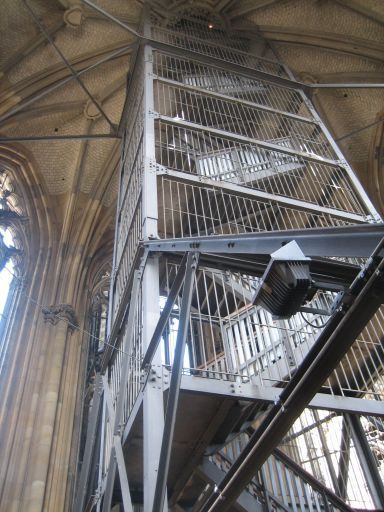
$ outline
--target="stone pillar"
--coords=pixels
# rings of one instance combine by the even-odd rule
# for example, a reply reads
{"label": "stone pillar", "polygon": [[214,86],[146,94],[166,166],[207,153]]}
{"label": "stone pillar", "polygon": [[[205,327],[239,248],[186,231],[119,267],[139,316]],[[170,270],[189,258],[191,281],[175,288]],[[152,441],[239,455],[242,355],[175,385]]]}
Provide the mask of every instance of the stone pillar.
{"label": "stone pillar", "polygon": [[56,420],[60,405],[59,400],[60,387],[63,383],[63,376],[65,352],[71,341],[72,336],[78,324],[73,308],[67,304],[61,304],[43,309],[44,321],[49,324],[48,343],[46,358],[44,381],[40,396],[38,420],[39,424],[38,437],[33,445],[30,459],[31,469],[28,473],[25,492],[25,505],[23,509],[29,512],[41,512],[43,505],[52,447],[53,437],[55,430]]}

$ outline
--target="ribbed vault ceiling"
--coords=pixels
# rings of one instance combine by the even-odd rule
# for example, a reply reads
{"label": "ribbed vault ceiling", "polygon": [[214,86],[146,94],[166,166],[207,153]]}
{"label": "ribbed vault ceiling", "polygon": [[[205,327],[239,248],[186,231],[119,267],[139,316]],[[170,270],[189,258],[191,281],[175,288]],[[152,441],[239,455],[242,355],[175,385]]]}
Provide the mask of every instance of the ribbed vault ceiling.
{"label": "ribbed vault ceiling", "polygon": [[[28,0],[29,11],[24,0],[2,0],[0,9],[1,52],[0,57],[0,137],[58,136],[117,133],[123,110],[128,72],[134,36],[79,0]],[[262,36],[269,40],[280,57],[300,80],[311,83],[384,82],[384,2],[379,0],[213,0],[202,2],[195,0],[152,0],[151,5],[162,16],[167,16],[186,6],[209,6],[231,27]],[[29,158],[41,177],[41,184],[50,196],[57,196],[57,218],[64,218],[70,195],[96,198],[113,212],[117,189],[117,166],[119,158],[119,139],[108,138],[97,140],[62,140],[13,142],[12,146]],[[384,89],[317,89],[312,98],[336,139],[375,122],[384,115]],[[383,145],[382,124],[376,124],[340,141],[340,145],[377,204],[384,199],[380,195]],[[143,7],[143,0],[93,0],[97,4],[123,22],[137,29]],[[93,101],[77,81],[51,42],[56,45],[82,80]]]}

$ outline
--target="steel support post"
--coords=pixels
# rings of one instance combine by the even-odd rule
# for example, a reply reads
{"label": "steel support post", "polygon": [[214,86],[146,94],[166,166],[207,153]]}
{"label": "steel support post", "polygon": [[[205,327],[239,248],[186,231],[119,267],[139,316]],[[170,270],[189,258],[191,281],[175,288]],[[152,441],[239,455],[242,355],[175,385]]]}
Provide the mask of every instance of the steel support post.
{"label": "steel support post", "polygon": [[[121,437],[121,432],[123,413],[123,406],[125,398],[131,352],[132,335],[135,318],[141,279],[141,269],[135,271],[128,317],[124,339],[123,348],[122,370],[121,370],[119,390],[117,396],[115,411],[113,408],[112,401],[109,395],[108,383],[105,377],[103,382],[104,386],[104,391],[107,395],[106,400],[110,422],[113,427],[114,440]],[[116,451],[115,441],[111,451],[103,503],[103,512],[109,512],[111,507],[111,503],[114,483],[115,479],[117,458]],[[120,481],[127,481],[125,466],[123,468],[120,461],[119,470]],[[129,487],[126,486],[125,491],[126,502],[128,507],[130,502]],[[124,507],[124,512],[131,512],[132,504],[129,509]]]}
{"label": "steel support post", "polygon": [[[157,477],[164,424],[163,392],[161,367],[162,363],[160,350],[157,350],[152,359],[152,373],[144,391],[143,402],[143,441],[144,475],[144,510],[151,511],[154,505],[154,496]],[[153,112],[154,108],[153,81],[153,50],[148,44],[144,46],[144,142],[144,169],[142,189],[142,195],[143,207],[142,211],[143,223],[143,238],[147,240],[157,236],[157,220],[158,216],[157,193],[157,179],[155,165],[155,141]],[[158,256],[153,256],[148,258],[144,271],[142,285],[143,341],[143,354],[147,351],[157,325],[160,314],[159,269]],[[150,32],[148,14],[144,24],[144,35],[148,36]],[[168,510],[166,499],[163,508],[164,512]]]}
{"label": "steel support post", "polygon": [[114,431],[114,435],[122,435],[123,406],[126,392],[126,386],[128,378],[132,345],[132,340],[134,329],[134,325],[142,275],[142,270],[140,269],[135,271],[133,285],[131,295],[130,304],[123,346],[123,356],[119,390],[117,396],[115,412]]}
{"label": "steel support post", "polygon": [[348,477],[350,457],[350,436],[349,427],[346,419],[343,414],[340,447],[339,472],[338,470],[338,486],[341,499],[346,500],[347,496],[347,491]]}
{"label": "steel support post", "polygon": [[202,253],[221,254],[238,254],[269,255],[294,239],[306,256],[311,257],[317,256],[322,257],[369,257],[384,235],[384,224],[358,224],[358,225],[327,228],[316,228],[297,230],[284,230],[223,236],[208,236],[178,239],[156,240],[145,242],[144,246],[151,251],[166,252],[187,252],[195,249]]}
{"label": "steel support post", "polygon": [[360,421],[360,417],[355,415],[346,415],[346,418],[358,457],[375,507],[379,509],[384,509],[384,486],[374,458],[372,453],[364,431]]}
{"label": "steel support post", "polygon": [[161,314],[155,330],[145,354],[142,363],[142,368],[144,369],[150,365],[159,344],[162,334],[167,324],[175,302],[179,293],[184,280],[186,269],[186,257],[184,257],[180,265],[178,272],[169,292],[168,297]]}
{"label": "steel support post", "polygon": [[[152,360],[151,373],[143,393],[143,445],[144,467],[144,510],[149,511],[153,510],[155,489],[159,468],[159,463],[164,424],[164,418],[161,351],[157,350]],[[143,321],[143,351],[147,349],[158,321],[159,315],[159,279],[158,258],[153,256],[148,258],[143,278],[142,291],[144,316]],[[167,502],[166,501],[161,512],[168,512]]]}
{"label": "steel support post", "polygon": [[92,407],[91,410],[88,422],[86,441],[79,481],[74,503],[74,512],[82,512],[84,507],[90,471],[92,456],[94,450],[97,433],[98,421],[100,410],[102,390],[102,385],[101,374],[96,375]]}
{"label": "steel support post", "polygon": [[323,484],[318,481],[312,474],[308,472],[282,451],[278,449],[274,449],[274,455],[287,466],[301,477],[303,481],[309,483],[313,489],[321,493],[324,497],[324,501],[331,502],[333,506],[336,506],[338,510],[346,512],[352,512],[353,509],[345,503],[343,501],[339,496],[329,489]]}
{"label": "steel support post", "polygon": [[340,495],[340,491],[337,477],[328,446],[326,436],[324,432],[323,425],[319,414],[317,410],[313,410],[312,412],[314,419],[318,424],[317,429],[319,435],[323,453],[325,458],[328,469],[330,475],[334,490],[337,495]]}
{"label": "steel support post", "polygon": [[121,489],[123,502],[124,512],[133,512],[133,508],[131,498],[128,481],[126,468],[121,443],[121,437],[114,435],[114,450],[118,469],[120,485]]}
{"label": "steel support post", "polygon": [[189,253],[187,258],[186,267],[186,276],[184,285],[180,313],[178,331],[172,369],[170,385],[166,409],[164,429],[159,464],[159,469],[155,492],[154,502],[152,512],[160,512],[163,510],[163,505],[165,498],[167,480],[171,453],[174,430],[175,425],[184,357],[187,333],[189,326],[189,321],[192,296],[196,271],[198,263],[198,253]]}

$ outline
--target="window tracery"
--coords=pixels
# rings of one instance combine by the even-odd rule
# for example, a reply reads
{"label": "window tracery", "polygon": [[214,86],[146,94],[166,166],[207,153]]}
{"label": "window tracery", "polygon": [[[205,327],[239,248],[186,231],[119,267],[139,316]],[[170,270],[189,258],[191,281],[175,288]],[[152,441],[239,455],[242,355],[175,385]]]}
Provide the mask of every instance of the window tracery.
{"label": "window tracery", "polygon": [[26,237],[26,210],[21,191],[19,189],[15,178],[10,170],[4,168],[0,168],[0,372],[4,362],[8,344],[6,341],[6,335],[9,330],[11,325],[19,294],[18,293],[22,287],[23,267],[25,261]]}

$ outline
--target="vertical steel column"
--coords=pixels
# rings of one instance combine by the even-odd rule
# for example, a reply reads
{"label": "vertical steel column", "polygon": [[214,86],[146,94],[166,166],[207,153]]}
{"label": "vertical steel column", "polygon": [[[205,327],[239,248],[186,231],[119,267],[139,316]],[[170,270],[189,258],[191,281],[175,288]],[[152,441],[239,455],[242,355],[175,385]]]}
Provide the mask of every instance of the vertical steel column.
{"label": "vertical steel column", "polygon": [[349,467],[350,455],[350,436],[349,427],[346,419],[343,415],[342,423],[342,427],[340,447],[340,458],[339,462],[338,483],[340,496],[344,501],[347,496],[347,488]]}
{"label": "vertical steel column", "polygon": [[317,410],[313,410],[313,416],[317,424],[317,428],[319,435],[322,448],[329,472],[334,489],[335,493],[340,496],[339,484],[338,486],[338,481],[335,470],[330,453],[329,453],[327,441],[324,431],[321,419]]}
{"label": "vertical steel column", "polygon": [[[161,366],[162,362],[160,350],[157,350],[152,360],[152,374],[144,391],[143,402],[144,502],[144,510],[149,511],[153,509],[155,488],[157,479],[164,422],[163,396]],[[144,51],[144,168],[142,191],[143,211],[143,236],[145,240],[157,236],[158,207],[157,202],[157,180],[155,164],[155,141],[153,112],[154,108],[153,75],[153,51],[151,46],[145,44]],[[142,285],[143,331],[143,354],[147,350],[157,324],[160,315],[159,290],[159,263],[157,257],[149,257],[144,272]],[[151,37],[151,28],[149,22],[149,15],[147,11],[144,26],[144,36]],[[163,507],[164,512],[168,510],[166,499]]]}
{"label": "vertical steel column", "polygon": [[83,459],[78,486],[74,503],[74,508],[75,512],[82,512],[84,505],[89,478],[91,462],[97,433],[98,420],[100,409],[102,390],[101,374],[97,374],[95,381],[95,386],[92,407],[89,418],[88,423],[86,442],[84,452]]}
{"label": "vertical steel column", "polygon": [[380,509],[384,509],[384,486],[380,475],[378,471],[376,463],[367,440],[362,426],[360,421],[360,417],[356,415],[351,415],[349,414],[345,416],[350,429],[351,434],[359,460],[363,470],[372,499],[376,508]]}
{"label": "vertical steel column", "polygon": [[172,369],[169,391],[166,410],[164,430],[160,455],[158,476],[156,486],[153,507],[153,512],[161,512],[165,498],[167,480],[177,409],[186,342],[187,333],[189,326],[191,303],[195,276],[198,263],[198,253],[189,253],[186,265],[186,276],[184,284],[177,337]]}
{"label": "vertical steel column", "polygon": [[[119,391],[118,391],[115,410],[113,410],[112,400],[107,395],[106,404],[107,402],[110,423],[113,427],[114,444],[111,452],[106,483],[106,487],[104,495],[103,512],[109,512],[111,505],[113,487],[115,479],[117,458],[117,450],[121,449],[121,443],[120,439],[121,433],[121,423],[123,416],[123,407],[127,386],[128,374],[131,352],[132,334],[136,313],[141,277],[141,269],[135,271],[133,282],[129,311],[125,335],[124,334],[122,369],[120,379]],[[124,496],[126,505],[124,505],[125,512],[129,512],[132,508],[130,501],[129,488],[126,484]],[[120,478],[120,482],[126,480],[126,470],[122,466],[120,456],[119,474]],[[109,394],[108,383],[105,377],[104,382],[104,393]],[[119,438],[120,447],[116,445],[116,438]]]}

